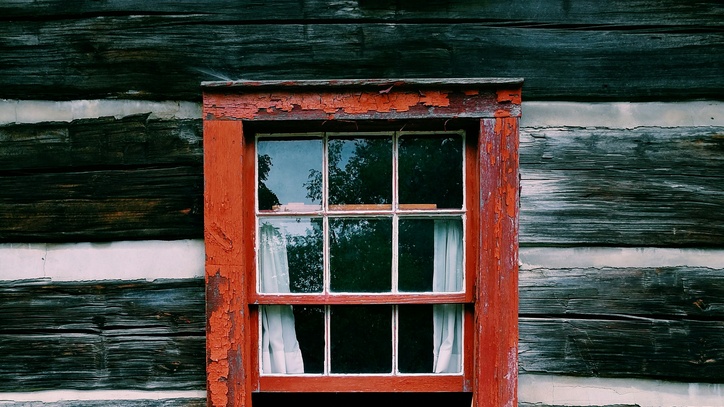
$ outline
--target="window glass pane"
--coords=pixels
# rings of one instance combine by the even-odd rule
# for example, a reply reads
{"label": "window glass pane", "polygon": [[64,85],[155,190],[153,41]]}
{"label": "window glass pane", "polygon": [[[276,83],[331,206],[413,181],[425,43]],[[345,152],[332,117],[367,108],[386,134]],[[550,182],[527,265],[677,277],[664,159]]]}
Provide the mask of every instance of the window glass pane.
{"label": "window glass pane", "polygon": [[321,218],[284,217],[282,218],[261,218],[259,222],[259,282],[260,292],[267,293],[298,293],[321,292],[323,288],[323,227]]}
{"label": "window glass pane", "polygon": [[399,284],[400,291],[415,292],[427,292],[432,291],[433,265],[433,221],[428,219],[399,219],[399,264],[398,268]]}
{"label": "window glass pane", "polygon": [[463,253],[462,218],[417,219],[401,218],[399,222],[399,264],[398,269],[399,283],[399,290],[405,292],[459,292],[463,290]]}
{"label": "window glass pane", "polygon": [[297,336],[304,363],[304,373],[324,373],[324,348],[325,344],[324,333],[324,320],[325,318],[323,306],[305,306],[293,305]]}
{"label": "window glass pane", "polygon": [[443,209],[462,208],[463,198],[462,165],[462,136],[446,134],[445,135],[415,136],[409,135],[401,137],[399,143],[399,201],[403,210],[408,205],[419,205],[423,208],[431,208]]}
{"label": "window glass pane", "polygon": [[336,292],[389,292],[391,288],[391,261],[392,223],[390,218],[330,218],[329,222],[330,258],[330,290]]}
{"label": "window glass pane", "polygon": [[273,140],[259,139],[257,144],[258,158],[257,170],[258,176],[258,203],[260,211],[273,210],[292,210],[296,211],[317,210],[321,208],[322,139],[297,139]]}
{"label": "window glass pane", "polygon": [[392,306],[386,305],[352,306],[330,306],[330,337],[331,373],[390,373],[392,368],[392,332],[391,328]]}
{"label": "window glass pane", "polygon": [[433,363],[433,312],[432,305],[402,305],[398,307],[399,337],[398,364],[400,373],[432,373]]}
{"label": "window glass pane", "polygon": [[440,304],[438,305],[402,305],[398,307],[399,336],[398,365],[401,373],[462,373],[462,304]]}
{"label": "window glass pane", "polygon": [[261,342],[261,372],[267,374],[285,374],[324,373],[324,308],[320,306],[267,305],[260,307],[260,316],[262,329]]}
{"label": "window glass pane", "polygon": [[[368,204],[360,209],[390,209],[392,200],[392,144],[391,137],[361,138],[333,138],[329,140],[328,146],[329,186],[329,197],[330,209],[356,209],[346,207],[340,208],[335,205]],[[373,203],[378,207],[370,207]]]}

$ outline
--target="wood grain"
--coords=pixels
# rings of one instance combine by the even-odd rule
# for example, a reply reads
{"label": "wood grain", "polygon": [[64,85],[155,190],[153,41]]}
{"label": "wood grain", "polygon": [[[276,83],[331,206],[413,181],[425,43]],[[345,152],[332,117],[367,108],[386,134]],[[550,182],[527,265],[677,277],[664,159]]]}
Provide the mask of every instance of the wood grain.
{"label": "wood grain", "polygon": [[115,0],[111,2],[80,2],[69,5],[62,0],[5,0],[0,8],[0,16],[16,19],[47,19],[51,18],[116,14],[201,14],[210,21],[234,19],[240,21],[290,21],[307,19],[324,21],[345,19],[362,20],[389,19],[395,21],[425,20],[433,18],[441,20],[456,19],[508,20],[521,23],[617,25],[623,28],[639,25],[664,26],[690,26],[719,27],[721,23],[722,7],[719,1],[711,0],[684,3],[674,0],[638,0],[634,1],[614,0],[603,3],[593,0],[577,0],[561,4],[542,1],[511,0],[505,3],[487,2],[474,3],[458,0],[438,0],[422,2],[407,0],[393,2],[377,0],[363,0],[355,2],[340,0],[280,0],[274,3],[274,8],[263,2],[224,0],[214,1],[213,8],[204,0],[160,0],[153,2],[138,0]]}
{"label": "wood grain", "polygon": [[[519,278],[520,302],[520,342],[519,365],[522,372],[605,377],[633,377],[694,382],[721,382],[724,378],[724,308],[723,269],[675,267],[671,268],[522,269]],[[0,367],[0,391],[25,391],[55,389],[205,389],[205,292],[203,279],[181,280],[55,283],[45,279],[0,283],[0,348],[5,356]]]}
{"label": "wood grain", "polygon": [[0,318],[0,348],[5,356],[0,367],[0,388],[4,391],[29,391],[47,389],[97,389],[110,388],[143,389],[203,389],[205,373],[204,354],[205,330],[203,284],[201,279],[155,282],[123,282],[52,284],[47,280],[3,283],[0,302],[4,311]]}
{"label": "wood grain", "polygon": [[162,120],[150,119],[148,113],[128,116],[120,119],[109,117],[76,120],[68,123],[15,124],[0,126],[0,173],[15,171],[51,172],[55,170],[115,168],[149,166],[194,165],[199,167],[202,163],[202,120],[192,119]]}
{"label": "wood grain", "polygon": [[[8,242],[198,238],[202,237],[202,154],[200,120],[150,120],[142,115],[121,119],[108,118],[39,125],[7,125],[0,128],[0,240]],[[685,127],[671,128],[643,127],[634,129],[594,129],[572,128],[521,129],[520,157],[522,178],[520,240],[522,245],[681,247],[724,247],[724,153],[724,127]]]}
{"label": "wood grain", "polygon": [[724,233],[724,191],[720,186],[724,181],[724,141],[722,128],[654,128],[649,127],[629,130],[607,129],[581,129],[577,128],[524,130],[521,142],[522,201],[521,218],[521,242],[526,245],[671,246],[678,247],[721,247]]}
{"label": "wood grain", "polygon": [[[724,85],[721,73],[724,53],[724,40],[720,29],[703,24],[679,25],[577,25],[521,22],[516,19],[441,20],[433,10],[421,14],[412,21],[395,22],[394,18],[382,17],[372,21],[350,20],[344,9],[336,20],[248,21],[228,17],[212,19],[205,13],[191,13],[178,9],[167,14],[135,14],[127,11],[35,19],[21,19],[0,26],[0,68],[5,73],[0,80],[0,98],[59,100],[97,98],[125,98],[161,100],[201,100],[200,82],[207,80],[455,77],[525,77],[525,100],[665,100],[720,99]],[[719,11],[712,5],[708,6],[715,16]]]}

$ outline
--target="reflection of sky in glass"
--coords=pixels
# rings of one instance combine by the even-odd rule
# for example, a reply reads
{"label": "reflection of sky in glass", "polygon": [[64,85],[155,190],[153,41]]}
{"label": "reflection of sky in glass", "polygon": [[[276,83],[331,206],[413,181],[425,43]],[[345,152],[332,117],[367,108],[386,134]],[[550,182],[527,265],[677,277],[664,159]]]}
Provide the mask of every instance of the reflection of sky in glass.
{"label": "reflection of sky in glass", "polygon": [[307,190],[304,185],[309,179],[310,170],[322,171],[322,142],[319,138],[314,140],[258,140],[258,155],[270,155],[272,165],[265,184],[278,198],[281,204],[285,205],[291,202],[320,205],[319,201],[314,202],[307,198]]}
{"label": "reflection of sky in glass", "polygon": [[335,144],[341,145],[341,150],[340,159],[338,163],[337,167],[344,170],[347,164],[355,152],[357,142],[365,143],[365,140],[351,139],[330,139],[330,145]]}
{"label": "reflection of sky in glass", "polygon": [[[260,220],[260,225],[266,224],[270,224],[276,228],[285,236],[306,236],[308,232],[313,232],[312,218],[299,217],[295,218],[285,218],[265,218]],[[318,217],[316,221],[320,221]]]}

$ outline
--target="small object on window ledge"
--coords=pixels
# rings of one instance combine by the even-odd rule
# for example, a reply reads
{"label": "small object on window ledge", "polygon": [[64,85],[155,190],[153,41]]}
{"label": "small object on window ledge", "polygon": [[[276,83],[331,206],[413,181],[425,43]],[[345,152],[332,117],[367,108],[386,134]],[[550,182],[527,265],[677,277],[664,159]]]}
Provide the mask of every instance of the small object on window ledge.
{"label": "small object on window ledge", "polygon": [[295,202],[291,202],[284,205],[275,205],[272,207],[272,211],[277,212],[310,212],[317,211],[321,209],[320,205],[310,205],[303,203]]}

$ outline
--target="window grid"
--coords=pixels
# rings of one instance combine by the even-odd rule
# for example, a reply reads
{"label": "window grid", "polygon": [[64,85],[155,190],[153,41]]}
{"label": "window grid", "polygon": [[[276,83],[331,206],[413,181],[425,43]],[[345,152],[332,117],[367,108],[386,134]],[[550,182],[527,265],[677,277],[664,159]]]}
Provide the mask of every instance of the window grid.
{"label": "window grid", "polygon": [[[276,139],[293,139],[297,137],[322,137],[322,179],[321,210],[312,212],[272,212],[259,210],[258,196],[255,203],[257,224],[257,231],[261,219],[278,217],[321,218],[323,227],[323,280],[322,295],[344,297],[354,293],[340,293],[331,291],[330,238],[329,219],[378,218],[387,218],[391,220],[392,228],[391,291],[380,293],[363,293],[364,296],[374,296],[413,297],[423,294],[441,297],[452,293],[432,293],[400,292],[399,287],[399,219],[445,219],[456,218],[461,219],[463,230],[463,248],[466,225],[466,188],[462,188],[462,207],[458,209],[401,209],[399,196],[399,144],[401,136],[412,135],[434,135],[453,134],[460,135],[462,139],[462,186],[466,185],[465,140],[465,133],[461,131],[441,132],[421,132],[346,133],[281,134],[257,135],[256,141],[269,137]],[[391,136],[392,155],[391,206],[389,210],[332,210],[329,206],[329,138],[357,138],[370,136]],[[332,373],[331,358],[331,304],[324,305],[324,362],[323,373],[305,373],[300,376],[342,376],[351,375],[378,376],[405,376],[428,375],[432,373],[403,373],[399,371],[399,305],[393,302],[389,304],[391,308],[391,326],[392,350],[391,373]],[[261,293],[259,271],[256,275],[257,295],[274,296],[277,293]],[[459,372],[446,374],[460,377],[465,371],[464,362],[465,358],[463,345],[462,365]],[[291,296],[301,297],[318,295],[320,293],[292,293]],[[462,293],[466,291],[467,273],[463,272]],[[260,371],[262,376],[282,376],[287,377],[296,375],[264,373]],[[262,329],[260,320],[258,329],[260,338]],[[254,190],[258,190],[258,173],[255,177],[257,184]],[[259,341],[259,354],[261,358],[261,342]],[[463,249],[463,266],[466,254]],[[257,253],[259,253],[259,243],[257,238]],[[463,339],[465,323],[463,322]],[[255,167],[258,172],[258,161]],[[462,319],[466,318],[463,312]]]}

